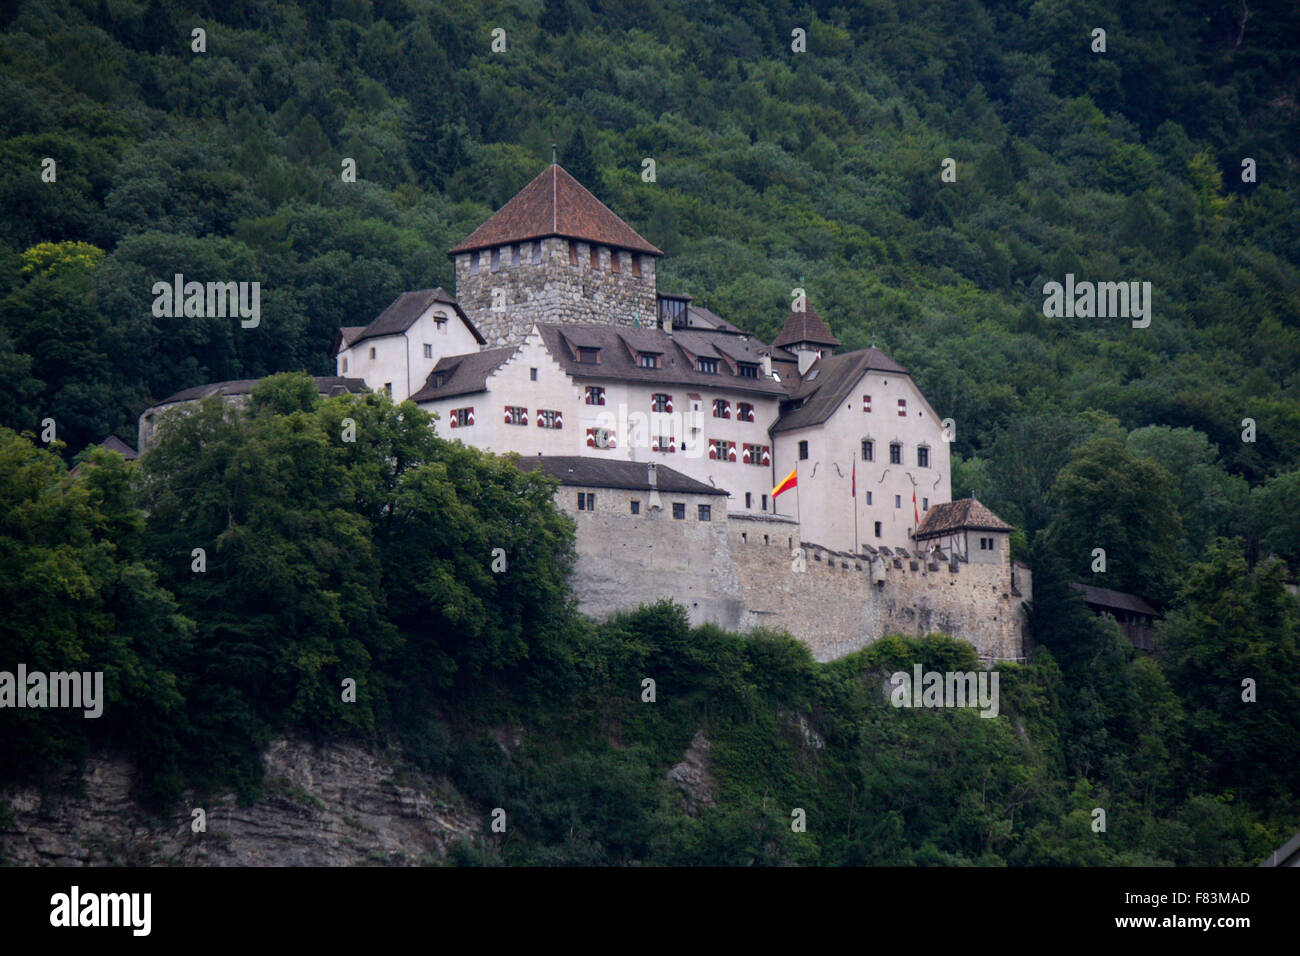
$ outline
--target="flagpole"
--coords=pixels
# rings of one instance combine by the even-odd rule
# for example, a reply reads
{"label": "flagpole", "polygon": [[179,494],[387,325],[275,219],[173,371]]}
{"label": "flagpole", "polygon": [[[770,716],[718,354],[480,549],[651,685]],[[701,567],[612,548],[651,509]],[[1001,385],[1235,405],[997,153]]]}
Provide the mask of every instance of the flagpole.
{"label": "flagpole", "polygon": [[856,462],[854,462],[853,469],[853,480],[852,495],[854,503],[855,533],[855,547],[854,552],[856,556],[860,553],[858,526],[858,511],[856,495],[856,482],[855,478],[856,470]]}

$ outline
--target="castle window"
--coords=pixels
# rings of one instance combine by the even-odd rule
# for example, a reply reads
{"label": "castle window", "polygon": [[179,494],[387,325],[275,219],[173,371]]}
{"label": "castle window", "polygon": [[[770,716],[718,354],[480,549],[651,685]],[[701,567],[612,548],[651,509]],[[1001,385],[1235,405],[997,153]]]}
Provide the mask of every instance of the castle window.
{"label": "castle window", "polygon": [[610,258],[611,272],[616,273],[620,273],[621,269],[621,252],[616,249],[611,249]]}
{"label": "castle window", "polygon": [[341,371],[344,375],[348,372],[348,360],[346,356],[341,359]]}
{"label": "castle window", "polygon": [[430,359],[433,357],[432,348],[431,344],[423,344],[423,357],[426,359]]}
{"label": "castle window", "polygon": [[898,413],[899,417],[906,417],[906,399],[898,399]]}
{"label": "castle window", "polygon": [[630,257],[631,270],[633,275],[638,277],[642,275],[640,260],[640,255],[633,253]]}
{"label": "castle window", "polygon": [[718,370],[718,360],[715,358],[707,358],[701,357],[697,359],[697,368],[699,372],[709,374],[716,374]]}
{"label": "castle window", "polygon": [[369,349],[369,358],[373,361],[376,357],[376,348],[372,346]]}
{"label": "castle window", "polygon": [[594,497],[594,493],[587,493],[577,492],[578,510],[583,511],[595,511]]}
{"label": "castle window", "polygon": [[730,402],[724,399],[713,399],[712,410],[713,417],[727,419],[731,418],[730,409]]}
{"label": "castle window", "polygon": [[928,511],[929,506],[928,501],[928,497],[924,497],[922,500],[922,510]]}
{"label": "castle window", "polygon": [[473,407],[458,408],[451,411],[451,417],[452,427],[465,427],[472,426],[474,422],[473,417]]}
{"label": "castle window", "polygon": [[588,405],[605,405],[605,388],[596,386],[588,386],[585,390],[585,403]]}
{"label": "castle window", "polygon": [[446,374],[441,372],[435,374],[433,377],[433,384],[434,388],[441,388],[446,380]]}
{"label": "castle window", "polygon": [[808,440],[801,440],[798,444],[799,460],[807,460],[809,456]]}
{"label": "castle window", "polygon": [[576,241],[570,240],[569,243],[569,254],[570,264],[576,266],[579,264],[577,245]]}
{"label": "castle window", "polygon": [[518,406],[505,406],[504,419],[504,424],[522,426],[527,424],[527,408]]}
{"label": "castle window", "polygon": [[869,507],[873,503],[872,498],[872,492],[868,491],[865,493],[866,497],[866,503]]}
{"label": "castle window", "polygon": [[743,463],[760,467],[764,466],[763,457],[763,446],[752,444],[744,444],[742,459]]}
{"label": "castle window", "polygon": [[557,410],[547,410],[539,409],[537,412],[537,421],[538,427],[548,429],[562,429],[562,418],[561,413]]}
{"label": "castle window", "polygon": [[591,347],[579,347],[577,350],[577,362],[587,364],[599,364],[599,357],[600,349]]}
{"label": "castle window", "polygon": [[640,515],[640,506],[641,502],[638,500],[632,500],[630,503],[630,511],[632,515]]}
{"label": "castle window", "polygon": [[739,421],[755,422],[755,408],[751,403],[738,403],[738,413],[737,417]]}
{"label": "castle window", "polygon": [[513,246],[512,253],[512,266],[516,266],[520,265],[522,258],[522,244],[517,244]]}
{"label": "castle window", "polygon": [[498,247],[491,250],[491,272],[497,272],[500,268],[500,248]]}
{"label": "castle window", "polygon": [[715,439],[711,439],[709,443],[709,457],[711,460],[726,461],[736,461],[735,443],[725,440]]}
{"label": "castle window", "polygon": [[680,502],[676,502],[672,504],[673,518],[677,520],[685,520],[685,504]]}
{"label": "castle window", "polygon": [[737,373],[738,377],[742,377],[754,379],[758,378],[758,365],[754,363],[749,363],[741,362],[737,364]]}
{"label": "castle window", "polygon": [[477,250],[470,254],[470,274],[473,275],[479,273],[480,258],[480,254]]}
{"label": "castle window", "polygon": [[698,507],[698,520],[707,522],[711,520],[711,506],[706,504],[700,504]]}
{"label": "castle window", "polygon": [[652,395],[652,411],[658,413],[668,413],[672,411],[672,395],[665,393],[656,393]]}
{"label": "castle window", "polygon": [[862,399],[863,405],[863,413],[871,413],[871,395],[863,395]]}
{"label": "castle window", "polygon": [[540,264],[542,257],[542,242],[539,240],[533,244],[532,255],[532,264]]}
{"label": "castle window", "polygon": [[592,270],[599,270],[600,266],[600,260],[599,247],[593,243],[590,247],[590,259],[589,263]]}
{"label": "castle window", "polygon": [[895,495],[895,509],[901,509],[901,495]]}
{"label": "castle window", "polygon": [[641,368],[651,369],[655,369],[659,368],[659,359],[658,355],[649,353],[639,353],[639,364]]}
{"label": "castle window", "polygon": [[752,492],[745,492],[745,509],[752,509]]}
{"label": "castle window", "polygon": [[439,315],[434,317],[436,332],[446,334],[448,326],[447,316]]}
{"label": "castle window", "polygon": [[922,446],[917,448],[917,461],[918,467],[929,467],[929,451],[928,447]]}
{"label": "castle window", "polygon": [[882,537],[882,524],[879,520],[874,523],[874,535],[877,539]]}
{"label": "castle window", "polygon": [[874,460],[874,442],[871,440],[863,440],[861,443],[861,452],[862,460],[870,462]]}
{"label": "castle window", "polygon": [[530,381],[538,381],[538,370],[535,366],[529,369],[530,373]]}
{"label": "castle window", "polygon": [[902,446],[898,443],[890,443],[890,464],[901,464],[902,460]]}
{"label": "castle window", "polygon": [[767,506],[767,495],[762,493],[761,498],[761,510],[766,512]]}
{"label": "castle window", "polygon": [[387,394],[391,397],[392,393],[392,382],[388,382],[384,384],[384,389]]}

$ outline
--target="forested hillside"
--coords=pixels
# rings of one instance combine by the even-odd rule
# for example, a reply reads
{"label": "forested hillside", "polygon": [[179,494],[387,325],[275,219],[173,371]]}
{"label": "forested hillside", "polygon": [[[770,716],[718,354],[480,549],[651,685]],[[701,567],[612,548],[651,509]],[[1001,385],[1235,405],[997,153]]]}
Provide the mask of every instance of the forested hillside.
{"label": "forested hillside", "polygon": [[[858,2],[847,4],[336,1],[322,4],[37,0],[0,11],[0,541],[4,606],[0,662],[108,661],[118,707],[92,730],[28,712],[24,733],[0,741],[4,776],[35,773],[37,753],[74,762],[87,745],[130,741],[160,801],[188,783],[257,785],[257,747],[278,730],[402,740],[422,768],[448,774],[473,801],[532,800],[522,837],[465,858],[528,861],[1234,863],[1256,859],[1298,825],[1300,614],[1284,583],[1300,565],[1300,114],[1300,9],[1290,2]],[[573,615],[562,583],[570,532],[537,487],[477,454],[423,435],[377,396],[364,400],[375,434],[346,450],[322,441],[342,411],[279,379],[245,418],[210,410],[133,472],[102,452],[88,479],[67,475],[74,457],[112,432],[134,445],[136,416],[152,402],[192,384],[298,370],[328,375],[336,328],[368,322],[403,290],[454,285],[446,252],[550,161],[552,142],[571,173],[666,254],[658,280],[760,336],[773,337],[800,286],[848,349],[875,343],[908,368],[939,413],[955,420],[954,495],[974,494],[1017,527],[1016,553],[1034,566],[1038,660],[1005,676],[1008,722],[875,707],[875,673],[893,662],[966,660],[944,640],[891,644],[827,667],[783,640],[691,632],[667,607],[595,628]],[[261,282],[261,323],[152,315],[153,284],[176,275]],[[1160,661],[1139,657],[1068,595],[1067,581],[1142,592],[1166,611]],[[1045,317],[1043,285],[1066,278],[1152,283],[1152,320]],[[715,742],[720,806],[691,817],[659,785],[699,727]],[[478,521],[506,536],[538,534],[532,593],[486,576]],[[532,727],[535,753],[509,761],[485,739],[493,721]],[[811,804],[835,837],[789,844],[789,807]],[[679,675],[654,718],[635,701],[646,669]],[[322,710],[344,672],[369,679],[366,707]],[[231,556],[200,578],[187,572],[192,541],[220,539]],[[1128,822],[1105,844],[1088,827],[1094,806],[1115,807]],[[394,474],[352,455],[409,451]],[[411,522],[399,530],[381,519],[399,500]],[[1242,709],[1241,679],[1258,681],[1259,702]],[[1109,570],[1093,576],[1092,546],[1106,547]]]}

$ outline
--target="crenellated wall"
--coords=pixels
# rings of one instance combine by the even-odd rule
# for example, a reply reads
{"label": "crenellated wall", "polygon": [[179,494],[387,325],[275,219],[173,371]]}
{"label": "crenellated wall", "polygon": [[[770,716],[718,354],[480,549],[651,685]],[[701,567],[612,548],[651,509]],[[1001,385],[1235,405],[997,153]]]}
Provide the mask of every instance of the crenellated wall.
{"label": "crenellated wall", "polygon": [[[972,564],[961,558],[938,560],[884,547],[874,557],[858,556],[799,541],[799,525],[781,517],[732,515],[721,521],[716,499],[714,523],[698,525],[693,499],[688,522],[666,521],[662,515],[633,518],[627,514],[627,493],[604,490],[596,497],[602,505],[595,514],[576,515],[578,560],[573,583],[584,612],[599,617],[667,597],[687,606],[692,624],[707,622],[742,632],[758,627],[786,631],[809,646],[818,661],[832,660],[865,647],[888,633],[918,636],[938,631],[971,643],[985,663],[1025,657],[1024,602],[1031,598],[1028,568],[1006,564]],[[575,489],[560,489],[561,505],[573,515]]]}

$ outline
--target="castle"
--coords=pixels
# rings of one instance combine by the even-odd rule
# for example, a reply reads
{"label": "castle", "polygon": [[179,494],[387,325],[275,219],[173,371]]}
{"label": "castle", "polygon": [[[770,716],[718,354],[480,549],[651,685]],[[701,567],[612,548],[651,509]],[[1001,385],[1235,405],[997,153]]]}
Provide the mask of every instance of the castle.
{"label": "castle", "polygon": [[[864,646],[885,633],[942,631],[971,642],[987,663],[1025,658],[1023,604],[1031,595],[1028,569],[1009,560],[1009,526],[974,499],[951,502],[949,431],[905,369],[876,348],[843,353],[827,325],[801,294],[775,341],[766,344],[686,297],[658,291],[655,268],[662,254],[559,166],[553,163],[451,251],[456,281],[454,296],[441,288],[403,293],[368,325],[340,327],[335,343],[337,377],[317,379],[323,394],[377,388],[435,414],[441,434],[487,451],[523,455],[519,467],[543,469],[560,480],[559,504],[576,519],[578,559],[573,585],[583,609],[597,616],[668,596],[687,607],[692,619],[742,631],[757,626],[788,630],[825,661]],[[244,394],[243,382],[210,385],[171,397],[141,416],[141,451],[152,439],[160,410],[194,401],[205,392]],[[793,472],[795,486],[774,498],[772,491]]]}

